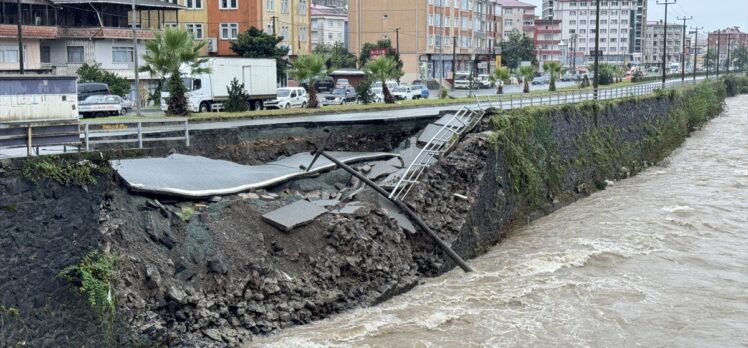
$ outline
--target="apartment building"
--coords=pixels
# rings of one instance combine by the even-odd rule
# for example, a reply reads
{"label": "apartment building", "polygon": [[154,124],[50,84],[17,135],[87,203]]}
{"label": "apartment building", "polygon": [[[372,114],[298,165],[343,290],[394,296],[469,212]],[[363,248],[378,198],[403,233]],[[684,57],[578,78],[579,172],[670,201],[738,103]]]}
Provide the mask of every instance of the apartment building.
{"label": "apartment building", "polygon": [[347,44],[347,35],[348,17],[347,13],[344,9],[318,5],[311,5],[311,47],[312,51],[318,44],[323,44],[332,45],[338,43]]}
{"label": "apartment building", "polygon": [[409,1],[387,0],[350,0],[349,5],[349,51],[358,56],[364,43],[372,43],[382,39],[389,39],[395,47],[399,47],[400,56],[403,61],[405,76],[401,79],[407,82],[417,79],[436,79],[450,76],[452,70],[459,72],[470,71],[487,72],[494,57],[493,53],[497,36],[497,27],[495,23],[495,10],[501,7],[495,6],[495,1],[485,0],[415,0]]}
{"label": "apartment building", "polygon": [[[134,66],[135,59],[144,64],[140,55],[136,56],[132,38],[131,22],[135,20],[136,32],[138,39],[146,40],[154,38],[152,30],[158,30],[172,23],[179,24],[178,11],[184,7],[171,1],[149,0],[138,0],[135,13],[131,13],[131,4],[115,0],[90,2],[85,0],[21,0],[21,19],[18,18],[16,1],[0,1],[0,73],[17,73],[19,69],[18,35],[17,24],[20,19],[22,24],[24,68],[26,71],[59,75],[75,75],[78,68],[85,63],[91,64],[95,63],[100,64],[101,68],[133,81],[132,89],[135,90],[134,81],[135,77]],[[157,84],[157,80],[148,74],[140,73],[141,87],[152,88]],[[140,41],[137,48],[139,53],[145,52],[144,41]]]}
{"label": "apartment building", "polygon": [[732,53],[737,47],[744,46],[748,47],[748,33],[741,32],[739,27],[729,27],[731,28],[722,29],[708,33],[708,39],[709,47],[717,50],[719,41],[719,55],[720,67],[725,67],[728,59],[728,50],[731,58],[733,57]]}
{"label": "apartment building", "polygon": [[231,48],[231,42],[237,39],[239,34],[247,30],[252,27],[262,28],[260,12],[261,7],[258,0],[218,0],[214,1],[206,0],[201,0],[204,2],[203,6],[207,7],[207,20],[203,25],[207,28],[208,50],[210,55],[215,56],[228,56],[237,55]]}
{"label": "apartment building", "polygon": [[[662,67],[663,63],[663,56],[665,56],[667,69],[674,71],[680,71],[682,56],[684,48],[683,36],[685,28],[682,24],[668,23],[667,28],[667,37],[665,37],[664,29],[664,23],[662,20],[649,22],[646,27],[644,43],[643,62],[646,67]],[[663,54],[663,47],[665,45],[666,52]]]}
{"label": "apartment building", "polygon": [[540,64],[549,61],[556,61],[566,65],[568,53],[567,51],[568,45],[561,40],[561,21],[557,20],[537,19],[535,23],[534,39],[536,50],[537,50]]}
{"label": "apartment building", "polygon": [[536,6],[515,0],[495,0],[493,1],[501,7],[501,27],[502,39],[506,39],[513,30],[516,30],[529,37],[533,37],[535,34],[535,29],[534,25],[536,17],[535,12]]}
{"label": "apartment building", "polygon": [[[600,19],[599,48],[601,52],[600,61],[616,64],[622,64],[627,63],[638,64],[638,55],[636,55],[637,21],[640,6],[646,6],[646,1],[627,0],[629,1],[600,1]],[[596,5],[594,0],[554,0],[552,14],[554,19],[561,21],[562,35],[562,40],[567,43],[576,40],[573,44],[575,48],[573,55],[584,55],[586,61],[590,62],[595,59],[591,52],[595,50],[596,26]],[[645,18],[647,11],[641,10],[641,18]]]}
{"label": "apartment building", "polygon": [[311,0],[254,0],[260,2],[262,7],[261,12],[261,25],[257,28],[265,28],[266,32],[273,33],[283,37],[281,44],[289,48],[289,55],[293,56],[307,54],[311,52],[311,36],[310,32],[311,8]]}

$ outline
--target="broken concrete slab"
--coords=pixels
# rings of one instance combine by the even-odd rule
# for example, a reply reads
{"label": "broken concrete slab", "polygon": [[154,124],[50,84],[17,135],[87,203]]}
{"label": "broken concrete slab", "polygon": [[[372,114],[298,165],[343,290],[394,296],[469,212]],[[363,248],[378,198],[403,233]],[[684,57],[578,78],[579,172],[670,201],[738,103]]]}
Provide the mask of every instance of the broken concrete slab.
{"label": "broken concrete slab", "polygon": [[329,207],[338,205],[341,201],[337,199],[319,199],[317,200],[310,200],[311,203],[321,207]]}
{"label": "broken concrete slab", "polygon": [[386,198],[379,195],[379,201],[380,205],[387,215],[392,218],[395,219],[399,226],[405,231],[412,234],[416,233],[416,228],[407,216],[403,214],[397,206]]}
{"label": "broken concrete slab", "polygon": [[362,213],[366,210],[366,207],[361,204],[363,203],[357,202],[350,202],[335,212],[335,213],[343,215],[358,215]]}
{"label": "broken concrete slab", "polygon": [[[314,156],[308,153],[300,153],[277,161],[255,166],[248,166],[222,160],[215,160],[203,157],[174,154],[164,158],[150,158],[115,160],[110,163],[117,173],[132,190],[158,194],[165,194],[192,198],[209,197],[219,195],[235,194],[244,191],[272,186],[306,174],[299,166],[308,166]],[[350,163],[369,160],[386,159],[396,156],[395,154],[379,152],[328,152],[343,163]],[[334,168],[335,164],[321,156],[309,172],[315,173]]]}
{"label": "broken concrete slab", "polygon": [[447,130],[442,130],[443,126],[439,125],[429,124],[424,129],[418,138],[418,143],[427,143],[430,141],[434,144],[439,144],[447,142],[451,139],[454,133]]}
{"label": "broken concrete slab", "polygon": [[386,175],[393,173],[400,169],[391,165],[385,161],[373,162],[373,166],[371,170],[367,175],[368,179],[375,180]]}
{"label": "broken concrete slab", "polygon": [[467,122],[471,119],[467,116],[455,117],[455,113],[450,113],[443,116],[433,123],[436,125],[442,126],[447,124],[452,127],[457,128],[461,128],[466,126]]}
{"label": "broken concrete slab", "polygon": [[397,168],[403,168],[404,166],[403,159],[399,157],[394,157],[390,159],[385,162]]}
{"label": "broken concrete slab", "polygon": [[383,180],[379,183],[381,187],[388,188],[394,188],[402,177],[406,172],[406,168],[404,168],[390,174]]}
{"label": "broken concrete slab", "polygon": [[304,200],[300,200],[263,215],[263,220],[279,228],[284,231],[289,232],[295,228],[310,223],[319,216],[327,212],[326,209],[310,202]]}

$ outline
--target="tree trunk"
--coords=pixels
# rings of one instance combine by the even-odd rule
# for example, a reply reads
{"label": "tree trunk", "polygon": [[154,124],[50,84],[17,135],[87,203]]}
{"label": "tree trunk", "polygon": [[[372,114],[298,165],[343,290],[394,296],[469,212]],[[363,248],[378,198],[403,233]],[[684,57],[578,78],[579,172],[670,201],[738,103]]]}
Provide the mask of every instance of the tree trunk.
{"label": "tree trunk", "polygon": [[312,83],[308,84],[307,89],[306,87],[309,98],[308,97],[309,101],[308,100],[307,108],[313,109],[319,107],[319,103],[318,103],[316,87],[315,87],[313,81]]}
{"label": "tree trunk", "polygon": [[556,91],[556,83],[555,85],[556,80],[554,76],[552,75],[551,75],[549,87],[549,91]]}
{"label": "tree trunk", "polygon": [[525,78],[524,83],[523,93],[529,93],[530,91],[529,85],[529,81],[526,79]]}
{"label": "tree trunk", "polygon": [[390,92],[385,82],[383,80],[382,83],[382,90],[384,98],[385,103],[390,104],[394,104],[396,101],[394,97]]}

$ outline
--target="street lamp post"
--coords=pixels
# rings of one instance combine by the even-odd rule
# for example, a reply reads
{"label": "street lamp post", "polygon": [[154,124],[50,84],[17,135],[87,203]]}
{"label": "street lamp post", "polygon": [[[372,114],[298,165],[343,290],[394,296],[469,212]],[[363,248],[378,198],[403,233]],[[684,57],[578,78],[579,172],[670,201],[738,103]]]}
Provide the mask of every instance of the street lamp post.
{"label": "street lamp post", "polygon": [[667,16],[668,6],[676,3],[676,0],[663,0],[662,2],[659,0],[657,2],[658,5],[664,5],[665,7],[664,25],[663,46],[663,52],[662,75],[662,83],[664,87],[666,81],[667,59]]}
{"label": "street lamp post", "polygon": [[686,22],[687,20],[691,20],[693,19],[692,15],[691,17],[677,17],[678,20],[682,20],[683,22],[683,26],[682,47],[682,55],[681,66],[682,70],[681,79],[683,83],[685,79],[685,59],[686,55],[685,50],[685,42],[686,26]]}

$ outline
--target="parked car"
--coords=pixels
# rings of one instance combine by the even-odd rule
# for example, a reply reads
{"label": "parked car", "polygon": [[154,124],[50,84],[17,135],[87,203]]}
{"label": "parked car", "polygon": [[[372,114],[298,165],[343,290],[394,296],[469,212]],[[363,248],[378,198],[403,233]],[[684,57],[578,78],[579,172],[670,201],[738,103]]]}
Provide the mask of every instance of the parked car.
{"label": "parked car", "polygon": [[547,76],[537,76],[539,77],[535,77],[531,82],[532,85],[540,85],[549,84],[550,82],[550,78]]}
{"label": "parked car", "polygon": [[428,89],[425,85],[420,84],[418,85],[412,85],[411,88],[413,91],[415,99],[419,99],[423,98],[424,99],[428,99],[430,95],[430,93]]}
{"label": "parked car", "polygon": [[[390,92],[400,84],[398,82],[393,80],[388,80],[390,81],[386,81],[386,85]],[[378,81],[373,84],[373,87],[380,88],[382,87],[382,85],[381,81]]]}
{"label": "parked car", "polygon": [[131,111],[132,111],[133,107],[133,102],[128,99],[123,98],[119,96],[114,95],[113,97],[119,101],[122,108],[122,114],[126,114]]}
{"label": "parked car", "polygon": [[376,103],[380,103],[384,102],[384,98],[383,91],[382,87],[372,87],[370,90],[371,96],[372,94],[372,98],[371,102]]}
{"label": "parked car", "polygon": [[79,102],[78,110],[81,117],[85,118],[88,117],[98,117],[105,116],[124,115],[122,104],[122,98],[115,95],[92,95]]}
{"label": "parked car", "polygon": [[322,106],[333,105],[345,105],[351,103],[357,103],[359,102],[357,93],[353,87],[346,87],[342,88],[337,88],[333,90],[331,94],[323,96],[321,102]]}
{"label": "parked car", "polygon": [[104,83],[80,83],[77,85],[78,91],[78,100],[82,101],[86,99],[90,96],[97,95],[111,95],[108,85]]}
{"label": "parked car", "polygon": [[[458,73],[455,75],[454,82],[454,88],[457,89],[469,89],[471,84],[470,83],[470,74],[468,73]],[[475,87],[475,83],[473,86]]]}
{"label": "parked car", "polygon": [[392,95],[398,100],[412,100],[416,99],[416,95],[420,95],[420,93],[417,94],[411,87],[411,86],[404,85],[400,85],[400,86],[394,88],[392,92]]}
{"label": "parked car", "polygon": [[276,99],[265,103],[265,107],[269,109],[288,109],[294,107],[306,108],[308,104],[308,96],[305,89],[300,87],[286,87],[284,88],[278,88],[276,94],[277,95]]}
{"label": "parked car", "polygon": [[[313,84],[318,92],[328,92],[332,91],[335,87],[334,81],[331,77],[327,77],[327,78],[317,81]],[[301,87],[307,87],[307,83],[301,83]]]}
{"label": "parked car", "polygon": [[494,87],[494,84],[490,79],[488,74],[479,74],[477,80],[478,84],[480,88],[490,88]]}
{"label": "parked car", "polygon": [[351,86],[349,80],[347,79],[341,78],[339,79],[338,79],[335,85],[335,88],[342,88],[349,87]]}
{"label": "parked car", "polygon": [[559,77],[560,82],[561,81],[572,81],[574,78],[571,73],[567,72],[563,74]]}

